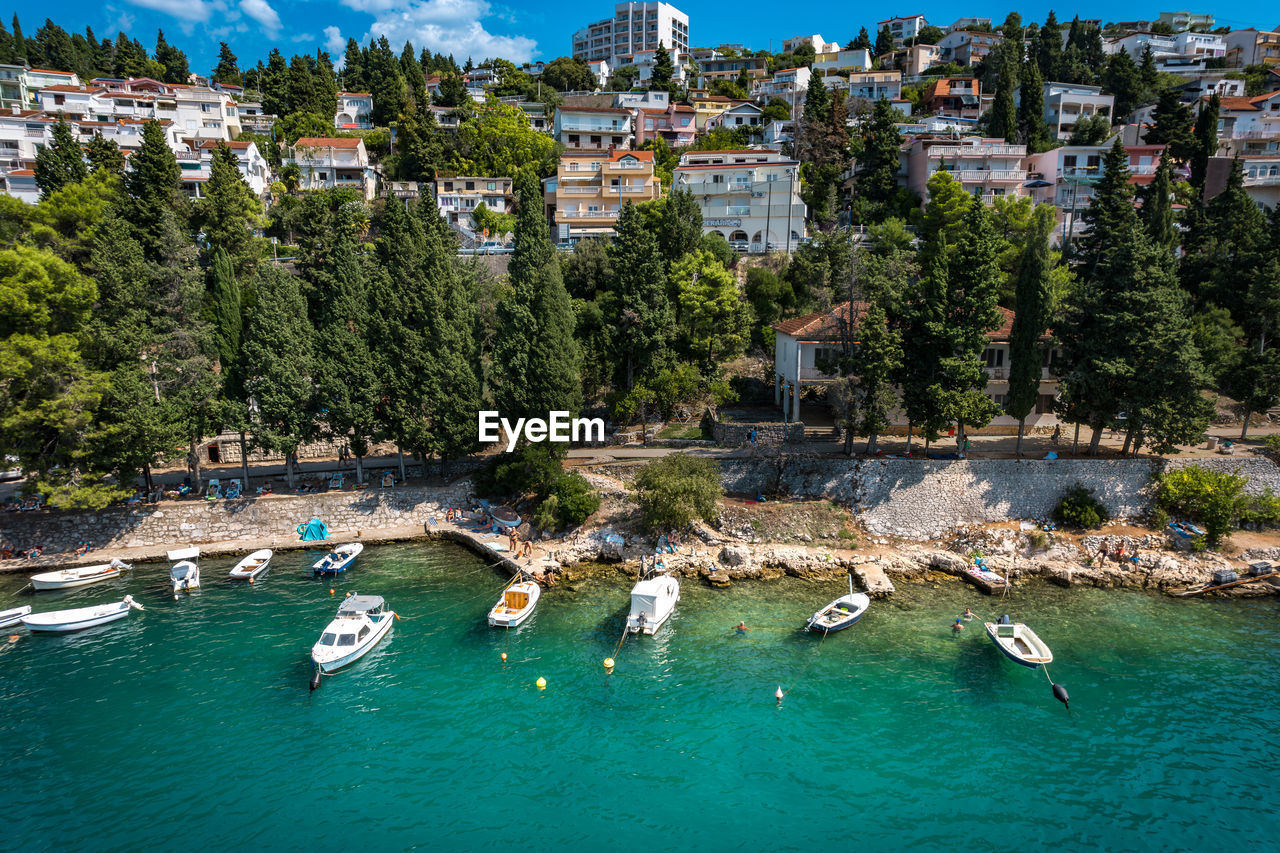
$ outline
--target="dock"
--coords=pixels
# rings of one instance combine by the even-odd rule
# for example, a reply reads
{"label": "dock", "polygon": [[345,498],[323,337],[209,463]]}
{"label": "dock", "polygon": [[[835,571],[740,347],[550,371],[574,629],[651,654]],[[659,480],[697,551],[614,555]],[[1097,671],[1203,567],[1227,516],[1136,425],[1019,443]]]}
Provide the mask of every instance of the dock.
{"label": "dock", "polygon": [[868,562],[860,564],[854,567],[853,571],[865,592],[873,598],[885,597],[894,593],[895,587],[889,579],[882,566],[877,563]]}

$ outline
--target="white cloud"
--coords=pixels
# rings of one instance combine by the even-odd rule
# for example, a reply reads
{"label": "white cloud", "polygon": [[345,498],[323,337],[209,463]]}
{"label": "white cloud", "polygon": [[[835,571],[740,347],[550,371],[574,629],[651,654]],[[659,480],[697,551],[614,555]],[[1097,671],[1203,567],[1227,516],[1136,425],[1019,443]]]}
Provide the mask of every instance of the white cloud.
{"label": "white cloud", "polygon": [[125,0],[133,5],[165,13],[184,21],[193,22],[203,22],[209,20],[211,7],[205,0]]}
{"label": "white cloud", "polygon": [[460,61],[469,55],[477,61],[487,57],[503,57],[517,63],[531,60],[537,49],[536,41],[523,36],[506,36],[487,32],[480,19],[491,17],[489,3],[484,0],[341,0],[348,7],[373,14],[375,18],[363,42],[384,35],[397,52],[407,39],[419,50],[423,48],[454,55]]}
{"label": "white cloud", "polygon": [[336,26],[328,26],[324,28],[325,41],[324,45],[332,57],[337,58],[341,57],[345,49],[346,41],[341,34],[340,29]]}
{"label": "white cloud", "polygon": [[239,7],[242,12],[260,24],[268,36],[275,37],[281,28],[281,20],[276,11],[268,4],[267,0],[241,0]]}

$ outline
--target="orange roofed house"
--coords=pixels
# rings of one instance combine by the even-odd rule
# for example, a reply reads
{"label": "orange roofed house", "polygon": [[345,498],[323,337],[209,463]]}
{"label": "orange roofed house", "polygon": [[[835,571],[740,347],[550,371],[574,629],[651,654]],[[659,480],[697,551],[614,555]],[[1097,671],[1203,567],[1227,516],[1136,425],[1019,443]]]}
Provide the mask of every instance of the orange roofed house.
{"label": "orange roofed house", "polygon": [[283,158],[284,162],[297,164],[300,172],[299,187],[304,190],[316,190],[338,188],[350,188],[361,192],[366,201],[370,201],[377,196],[379,175],[376,167],[371,164],[362,139],[304,137],[298,139],[288,156]]}
{"label": "orange roofed house", "polygon": [[[837,359],[845,341],[852,338],[848,331],[851,322],[855,328],[868,307],[866,302],[844,302],[825,312],[817,312],[775,323],[775,402],[781,406],[789,421],[800,419],[800,399],[806,386],[825,386],[835,381],[836,376],[824,372],[819,364]],[[1011,333],[1014,313],[1002,308],[1003,321],[1001,327],[987,334],[988,342],[981,359],[988,376],[986,395],[1002,407],[1008,392]],[[1051,359],[1046,357],[1041,368],[1041,380],[1036,405],[1026,421],[1026,428],[1052,426],[1058,423],[1052,407],[1057,394],[1057,381],[1050,368]],[[980,433],[1016,433],[1017,420],[1007,415],[999,415]],[[907,425],[905,413],[898,408],[891,417],[895,431],[903,431]]]}
{"label": "orange roofed house", "polygon": [[661,182],[654,177],[654,152],[625,150],[605,151],[567,151],[561,156],[556,175],[544,180],[544,202],[558,242],[571,244],[588,237],[612,235],[619,213],[626,202],[638,203],[658,199],[662,193]]}

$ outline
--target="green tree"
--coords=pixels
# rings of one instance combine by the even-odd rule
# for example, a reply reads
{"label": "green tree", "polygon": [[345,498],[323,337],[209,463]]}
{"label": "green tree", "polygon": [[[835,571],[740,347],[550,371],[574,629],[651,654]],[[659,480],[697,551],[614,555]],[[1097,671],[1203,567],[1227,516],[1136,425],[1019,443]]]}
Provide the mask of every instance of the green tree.
{"label": "green tree", "polygon": [[647,526],[656,530],[682,529],[694,520],[713,521],[718,513],[718,501],[723,492],[718,468],[714,460],[678,454],[653,460],[641,469],[635,480],[636,498]]}
{"label": "green tree", "polygon": [[864,49],[870,52],[873,46],[869,35],[864,25],[859,30],[858,34],[854,40],[849,44],[849,49],[855,50],[860,49]]}
{"label": "green tree", "polygon": [[975,203],[972,198],[946,169],[938,169],[927,181],[928,200],[925,207],[920,228],[921,249],[920,260],[922,269],[928,269],[933,256],[945,245],[954,245],[960,234],[961,224],[969,210]]}
{"label": "green tree", "polygon": [[668,268],[682,258],[699,248],[702,236],[702,217],[701,208],[691,192],[687,190],[674,189],[669,197],[661,201],[662,209],[656,233],[660,252]]}
{"label": "green tree", "polygon": [[212,73],[211,80],[215,83],[242,85],[242,77],[238,65],[237,58],[226,42],[220,42],[218,61]]}
{"label": "green tree", "polygon": [[675,69],[669,52],[663,42],[659,40],[649,83],[649,91],[666,91],[670,89]]}
{"label": "green tree", "polygon": [[654,235],[644,224],[643,214],[629,202],[623,206],[616,225],[616,236],[608,250],[609,260],[615,275],[614,284],[605,308],[606,319],[614,330],[612,348],[615,368],[614,385],[617,389],[630,390],[638,378],[648,375],[660,368],[674,338],[675,320],[668,294],[662,256]]}
{"label": "green tree", "polygon": [[557,161],[556,142],[550,135],[532,130],[527,115],[517,107],[491,100],[460,124],[452,139],[450,167],[459,174],[493,177],[511,176],[524,169],[533,169],[541,178],[554,173]]}
{"label": "green tree", "polygon": [[873,56],[878,57],[882,56],[893,51],[895,46],[893,36],[887,27],[883,27],[878,30],[873,52]]}
{"label": "green tree", "polygon": [[1017,112],[1017,123],[1018,135],[1027,147],[1028,153],[1037,153],[1047,150],[1050,144],[1048,129],[1044,120],[1043,80],[1037,62],[1029,61],[1023,70],[1020,99]]}
{"label": "green tree", "polygon": [[1142,192],[1141,218],[1149,236],[1154,245],[1171,252],[1177,243],[1177,234],[1175,230],[1172,206],[1173,192],[1172,170],[1170,149],[1166,147],[1162,154],[1153,180]]}
{"label": "green tree", "polygon": [[1217,154],[1218,146],[1217,129],[1221,104],[1220,96],[1215,92],[1197,116],[1193,131],[1193,146],[1190,159],[1190,185],[1203,193],[1209,159]]}
{"label": "green tree", "polygon": [[186,84],[190,73],[188,58],[183,51],[167,42],[162,30],[158,30],[156,46],[154,55],[156,60],[164,69],[163,82],[173,84]]}
{"label": "green tree", "polygon": [[52,145],[41,149],[37,154],[35,166],[35,180],[43,198],[68,184],[84,180],[88,173],[81,148],[70,127],[60,113],[52,128]]}
{"label": "green tree", "polygon": [[541,76],[541,82],[561,92],[572,91],[592,91],[599,87],[596,78],[585,61],[577,58],[559,57],[547,64]]}
{"label": "green tree", "polygon": [[86,156],[89,162],[90,169],[94,172],[101,171],[118,176],[124,176],[124,157],[115,140],[105,139],[100,132],[95,132],[86,149]]}
{"label": "green tree", "polygon": [[1178,161],[1185,162],[1192,156],[1194,150],[1193,123],[1190,107],[1181,102],[1179,89],[1171,86],[1161,90],[1155,109],[1152,114],[1152,123],[1143,138],[1144,143],[1150,145],[1166,145],[1169,154]]}
{"label": "green tree", "polygon": [[164,251],[167,225],[172,218],[181,216],[185,211],[185,203],[180,194],[180,170],[175,156],[165,140],[165,133],[159,122],[152,120],[144,124],[141,147],[130,158],[130,170],[126,173],[124,184],[129,197],[128,218],[135,228],[143,248],[152,257]]}
{"label": "green tree", "polygon": [[735,357],[743,352],[750,337],[750,312],[741,298],[735,277],[717,262],[708,251],[693,251],[672,266],[671,279],[677,292],[680,309],[680,325],[683,346],[690,355],[702,363],[705,375],[713,375],[718,363]]}
{"label": "green tree", "polygon": [[226,144],[219,143],[212,157],[210,179],[205,186],[205,197],[196,208],[197,219],[203,231],[206,244],[213,250],[223,249],[228,255],[238,276],[249,281],[254,273],[260,252],[253,232],[258,223],[262,205],[240,174],[236,156]]}
{"label": "green tree", "polygon": [[896,127],[896,112],[886,99],[878,99],[869,117],[860,122],[859,131],[861,153],[857,160],[856,184],[858,197],[865,200],[871,207],[864,219],[879,220],[887,210],[898,193],[898,173],[901,167],[899,157],[902,138]]}
{"label": "green tree", "polygon": [[1033,57],[1037,64],[1042,79],[1048,81],[1056,81],[1060,79],[1060,70],[1063,46],[1060,28],[1054,12],[1050,10],[1040,30],[1036,56]]}
{"label": "green tree", "polygon": [[214,255],[209,296],[209,307],[215,333],[218,357],[224,369],[235,361],[240,345],[243,323],[240,287],[229,255],[225,248],[218,247]]}
{"label": "green tree", "polygon": [[1043,348],[1042,340],[1048,328],[1052,303],[1050,271],[1049,236],[1054,222],[1051,208],[1043,206],[1037,210],[1034,230],[1028,234],[1016,280],[1015,295],[1015,315],[1011,332],[1009,386],[1005,407],[1010,416],[1018,419],[1018,438],[1015,452],[1020,457],[1025,420],[1034,408],[1039,394]]}

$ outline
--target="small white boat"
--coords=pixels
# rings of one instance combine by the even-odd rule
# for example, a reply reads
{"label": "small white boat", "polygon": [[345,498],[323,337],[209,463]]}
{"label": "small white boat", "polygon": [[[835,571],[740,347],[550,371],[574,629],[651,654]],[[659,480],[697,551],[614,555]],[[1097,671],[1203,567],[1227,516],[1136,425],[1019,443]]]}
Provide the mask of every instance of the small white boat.
{"label": "small white boat", "polygon": [[1026,624],[1010,622],[1008,615],[1003,615],[997,623],[984,623],[986,632],[996,646],[1007,658],[1020,665],[1034,669],[1052,662],[1053,658],[1051,650]]}
{"label": "small white boat", "polygon": [[352,593],[341,604],[335,617],[324,630],[318,642],[312,648],[311,659],[320,672],[328,673],[349,665],[371,651],[390,630],[396,617],[395,613],[388,609],[382,596],[363,596]]}
{"label": "small white boat", "polygon": [[672,614],[679,599],[679,584],[675,577],[666,574],[640,581],[633,587],[631,594],[631,607],[626,624],[627,630],[632,633],[654,634]]}
{"label": "small white boat", "polygon": [[533,581],[523,581],[509,585],[504,591],[501,598],[489,612],[488,622],[491,627],[516,627],[523,623],[533,612],[541,593],[541,586]]}
{"label": "small white boat", "polygon": [[8,627],[19,623],[26,616],[30,614],[32,609],[30,606],[22,606],[0,612],[0,628]]}
{"label": "small white boat", "polygon": [[806,624],[806,630],[814,630],[826,633],[842,630],[851,626],[860,620],[869,607],[871,600],[867,594],[854,592],[851,575],[849,581],[849,593],[836,599],[813,615]]}
{"label": "small white boat", "polygon": [[347,570],[363,550],[363,545],[359,543],[351,543],[338,546],[331,551],[313,565],[314,574],[336,574]]}
{"label": "small white boat", "polygon": [[266,571],[274,553],[269,549],[262,549],[252,553],[241,560],[228,574],[231,579],[252,581]]}
{"label": "small white boat", "polygon": [[121,619],[127,616],[132,608],[145,609],[127,594],[122,601],[82,608],[43,612],[22,617],[22,622],[29,630],[37,632],[72,632],[104,624]]}
{"label": "small white boat", "polygon": [[30,578],[35,590],[49,590],[66,589],[84,586],[118,577],[123,570],[131,570],[132,566],[114,558],[110,563],[81,567],[77,567],[35,575]]}
{"label": "small white boat", "polygon": [[175,595],[180,592],[200,588],[200,574],[198,565],[199,547],[190,547],[168,551],[168,560],[175,562],[170,571],[170,575]]}

